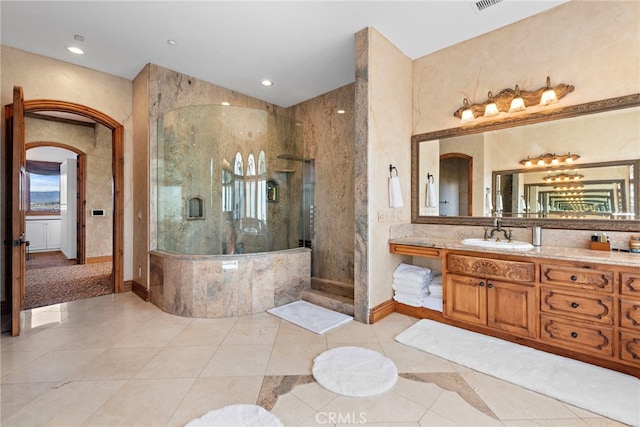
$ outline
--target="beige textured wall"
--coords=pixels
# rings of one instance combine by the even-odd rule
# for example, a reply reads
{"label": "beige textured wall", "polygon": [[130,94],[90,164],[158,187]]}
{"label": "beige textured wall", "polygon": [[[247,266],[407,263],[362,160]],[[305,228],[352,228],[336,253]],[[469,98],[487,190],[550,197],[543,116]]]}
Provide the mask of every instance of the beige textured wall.
{"label": "beige textured wall", "polygon": [[[388,250],[389,227],[394,223],[410,221],[410,138],[412,133],[411,112],[412,61],[373,28],[368,28],[368,72],[367,141],[366,152],[357,152],[356,156],[367,156],[367,161],[356,167],[356,203],[367,203],[368,218],[366,226],[360,223],[361,218],[356,218],[356,238],[365,241],[367,245],[366,254],[358,244],[355,249],[360,251],[355,262],[368,264],[368,268],[356,267],[357,276],[355,285],[357,304],[356,313],[358,320],[367,321],[361,306],[372,308],[390,299],[392,295],[391,286],[391,274],[399,262],[398,257],[390,256]],[[388,180],[390,163],[397,168],[400,181],[404,206],[400,208],[389,208]],[[368,290],[365,298],[360,291],[366,286]],[[362,69],[357,64],[357,76],[361,75]]]}
{"label": "beige textured wall", "polygon": [[[461,126],[460,121],[452,115],[461,106],[464,96],[472,102],[485,102],[488,90],[495,93],[518,84],[521,89],[534,90],[544,86],[548,75],[553,84],[564,83],[575,85],[575,91],[559,101],[558,106],[572,105],[640,92],[640,1],[570,1],[555,8],[489,33],[466,41],[415,60],[413,66],[414,134]],[[534,110],[529,108],[523,114]]]}
{"label": "beige textured wall", "polygon": [[[315,170],[314,195],[314,214],[313,263],[313,276],[338,281],[353,283],[354,227],[354,106],[355,87],[351,84],[299,104],[293,107],[295,121],[302,122],[304,150],[304,155],[314,159]],[[346,110],[344,114],[337,114],[338,109]]]}
{"label": "beige textured wall", "polygon": [[[31,118],[25,118],[25,142],[57,142],[79,149],[86,154],[86,205],[85,209],[86,227],[86,258],[108,256],[112,254],[113,197],[112,190],[111,133],[105,126],[99,125],[93,128]],[[90,217],[91,209],[105,209],[106,217]]]}
{"label": "beige textured wall", "polygon": [[[124,126],[125,163],[124,168],[124,208],[125,228],[124,251],[124,280],[130,280],[132,276],[131,254],[132,250],[131,232],[132,228],[132,196],[131,173],[133,167],[131,162],[132,134],[131,116],[132,112],[132,82],[115,76],[5,46],[0,46],[0,100],[3,106],[12,103],[13,86],[22,86],[26,100],[37,99],[55,99],[89,106],[106,114]],[[3,204],[6,199],[4,173],[7,164],[4,154],[0,163],[0,174]],[[5,140],[4,121],[0,121],[1,149],[5,154]],[[3,234],[5,225],[4,210],[0,222]],[[2,259],[5,259],[4,246],[1,250]],[[0,287],[4,290],[4,283]]]}

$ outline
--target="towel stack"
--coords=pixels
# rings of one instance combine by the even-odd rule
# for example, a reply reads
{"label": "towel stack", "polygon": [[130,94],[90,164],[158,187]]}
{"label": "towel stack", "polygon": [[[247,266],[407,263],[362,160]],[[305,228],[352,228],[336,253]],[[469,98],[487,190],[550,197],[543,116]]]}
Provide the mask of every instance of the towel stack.
{"label": "towel stack", "polygon": [[423,307],[433,310],[442,312],[443,302],[443,298],[442,275],[434,275],[428,287],[429,291],[429,295],[423,299]]}
{"label": "towel stack", "polygon": [[395,292],[394,296],[394,300],[404,304],[416,307],[422,307],[430,292],[429,287],[433,277],[433,273],[431,269],[402,263],[395,270],[393,274],[394,281],[392,286]]}

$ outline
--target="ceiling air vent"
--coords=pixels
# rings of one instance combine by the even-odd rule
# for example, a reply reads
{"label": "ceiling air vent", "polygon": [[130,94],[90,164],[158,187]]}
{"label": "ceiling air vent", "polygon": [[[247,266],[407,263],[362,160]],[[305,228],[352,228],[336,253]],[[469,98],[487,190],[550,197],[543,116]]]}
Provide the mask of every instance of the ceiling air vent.
{"label": "ceiling air vent", "polygon": [[476,1],[474,4],[474,9],[478,12],[480,12],[488,8],[501,2],[503,1],[501,0],[479,0],[481,1]]}

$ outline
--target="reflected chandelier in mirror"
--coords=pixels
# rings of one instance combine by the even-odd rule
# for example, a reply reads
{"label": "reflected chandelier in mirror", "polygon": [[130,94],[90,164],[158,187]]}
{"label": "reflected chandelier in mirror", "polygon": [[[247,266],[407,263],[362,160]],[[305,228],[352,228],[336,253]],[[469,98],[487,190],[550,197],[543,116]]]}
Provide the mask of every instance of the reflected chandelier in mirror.
{"label": "reflected chandelier in mirror", "polygon": [[[640,93],[588,103],[542,111],[412,136],[412,222],[425,224],[486,225],[492,221],[489,217],[498,214],[508,218],[509,225],[515,227],[543,226],[547,228],[636,231],[640,228],[639,178],[640,140]],[[583,182],[587,186],[583,195],[552,189],[554,183],[543,179],[563,175],[584,175]],[[522,160],[543,153],[580,154],[571,165],[543,163],[539,166],[524,166]],[[436,202],[429,205],[427,198],[427,175],[435,176]],[[589,197],[589,201],[570,200],[571,197]],[[502,212],[496,212],[499,203]]]}

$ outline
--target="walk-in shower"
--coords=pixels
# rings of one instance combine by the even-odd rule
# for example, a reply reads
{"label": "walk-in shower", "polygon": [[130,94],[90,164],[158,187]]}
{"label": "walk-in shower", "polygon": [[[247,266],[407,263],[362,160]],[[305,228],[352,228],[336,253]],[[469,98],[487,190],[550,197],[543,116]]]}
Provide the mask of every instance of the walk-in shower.
{"label": "walk-in shower", "polygon": [[255,313],[299,298],[300,291],[309,286],[310,264],[310,250],[298,247],[311,240],[310,215],[311,183],[302,181],[312,167],[312,161],[303,157],[300,143],[301,125],[290,118],[264,110],[218,105],[187,106],[170,111],[158,119],[156,164],[157,248],[151,255],[151,298],[154,303],[169,312],[197,317],[214,317]]}

